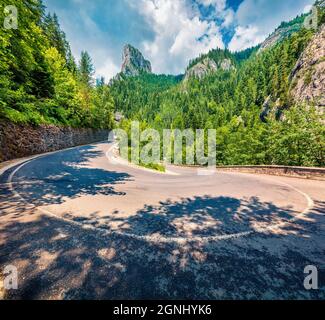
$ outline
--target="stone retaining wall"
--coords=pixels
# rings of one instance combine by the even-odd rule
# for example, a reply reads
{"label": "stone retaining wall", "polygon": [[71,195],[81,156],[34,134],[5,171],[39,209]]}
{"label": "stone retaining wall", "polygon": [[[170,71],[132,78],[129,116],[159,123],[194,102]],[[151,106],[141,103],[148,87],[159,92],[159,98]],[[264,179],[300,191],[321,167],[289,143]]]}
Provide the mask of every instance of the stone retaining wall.
{"label": "stone retaining wall", "polygon": [[0,123],[0,162],[42,153],[49,152],[71,147],[108,140],[108,130],[83,129],[79,129],[67,127],[60,127],[52,125],[44,125],[37,127],[22,125],[18,125],[2,121]]}

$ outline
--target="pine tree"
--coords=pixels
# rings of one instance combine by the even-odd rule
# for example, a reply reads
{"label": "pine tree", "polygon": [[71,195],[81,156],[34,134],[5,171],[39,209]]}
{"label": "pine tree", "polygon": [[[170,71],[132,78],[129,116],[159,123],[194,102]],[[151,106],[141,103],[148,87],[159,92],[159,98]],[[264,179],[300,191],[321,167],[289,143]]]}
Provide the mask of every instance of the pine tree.
{"label": "pine tree", "polygon": [[89,88],[93,87],[94,81],[93,77],[95,72],[92,60],[90,56],[87,51],[82,51],[81,54],[81,58],[79,64],[78,73],[79,71],[79,77],[82,84],[88,88]]}

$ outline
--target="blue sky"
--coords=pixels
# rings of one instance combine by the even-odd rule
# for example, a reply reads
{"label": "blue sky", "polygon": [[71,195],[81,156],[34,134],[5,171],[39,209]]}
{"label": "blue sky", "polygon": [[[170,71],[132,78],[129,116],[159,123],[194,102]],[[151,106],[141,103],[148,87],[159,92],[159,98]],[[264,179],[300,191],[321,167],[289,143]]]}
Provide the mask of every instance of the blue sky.
{"label": "blue sky", "polygon": [[228,48],[235,51],[259,44],[283,21],[287,21],[304,12],[308,11],[314,0],[43,0],[49,12],[56,12],[59,17],[62,28],[66,33],[77,61],[82,50],[87,50],[93,58],[97,76],[104,76],[108,80],[120,71],[122,50],[125,43],[129,43],[141,50],[145,57],[151,61],[155,73],[179,74],[184,72],[189,60],[214,48]]}

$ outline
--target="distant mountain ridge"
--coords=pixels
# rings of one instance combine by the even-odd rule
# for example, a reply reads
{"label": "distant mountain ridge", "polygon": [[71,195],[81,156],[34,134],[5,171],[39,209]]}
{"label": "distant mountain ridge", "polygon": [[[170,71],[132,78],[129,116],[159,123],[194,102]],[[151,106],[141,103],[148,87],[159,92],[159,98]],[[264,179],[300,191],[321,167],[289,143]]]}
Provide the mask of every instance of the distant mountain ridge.
{"label": "distant mountain ridge", "polygon": [[[303,14],[290,21],[281,23],[279,27],[264,41],[260,45],[237,52],[231,52],[227,49],[223,50],[218,48],[210,51],[206,54],[203,54],[196,58],[190,61],[185,73],[184,79],[195,78],[200,79],[209,74],[216,72],[221,69],[228,71],[235,70],[236,64],[248,59],[254,52],[260,53],[272,47],[286,39],[303,28],[305,19],[309,14]],[[119,80],[122,75],[129,77],[138,76],[142,73],[152,73],[151,61],[145,59],[142,53],[137,49],[128,43],[123,50],[121,72],[114,78]],[[316,4],[323,5],[323,0],[321,1],[317,1]]]}
{"label": "distant mountain ridge", "polygon": [[[201,82],[207,76],[225,72],[234,73],[244,63],[248,60],[252,62],[261,58],[262,53],[271,49],[284,42],[302,30],[308,14],[303,14],[288,22],[282,22],[280,26],[262,43],[258,47],[251,48],[238,52],[231,52],[227,49],[214,49],[190,61],[183,77],[184,85],[190,80],[195,79]],[[305,49],[292,72],[291,76],[287,80],[283,79],[280,81],[287,81],[291,88],[288,94],[293,96],[294,101],[299,102],[305,101],[311,103],[317,100],[316,105],[324,106],[324,46],[325,41],[324,32],[319,32],[311,42],[310,46]],[[152,73],[151,63],[143,57],[142,53],[137,49],[130,45],[125,45],[123,52],[123,60],[121,72],[116,76],[115,80],[120,80],[126,77],[137,77],[146,74],[152,74],[151,78],[146,77],[143,86],[148,81],[148,85],[159,82],[163,86],[162,82],[168,79],[168,88],[175,80],[175,85],[183,79],[180,77],[176,77],[170,83],[168,78],[161,77]],[[282,110],[287,103],[282,95],[282,100],[276,93],[270,93],[264,97],[265,101],[263,107],[262,118],[265,119],[271,104],[275,105],[274,110]],[[323,23],[324,1],[316,1],[319,11],[319,23]],[[317,54],[317,62],[312,59],[312,54]]]}

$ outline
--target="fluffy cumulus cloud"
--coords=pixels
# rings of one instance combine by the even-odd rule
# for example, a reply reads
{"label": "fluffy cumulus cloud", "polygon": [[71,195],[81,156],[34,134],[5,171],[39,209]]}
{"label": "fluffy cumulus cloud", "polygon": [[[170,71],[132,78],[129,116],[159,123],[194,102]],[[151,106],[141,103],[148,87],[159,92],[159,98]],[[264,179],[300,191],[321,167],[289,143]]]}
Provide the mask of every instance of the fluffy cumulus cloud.
{"label": "fluffy cumulus cloud", "polygon": [[250,25],[244,26],[238,25],[235,30],[235,34],[229,44],[228,48],[232,51],[238,51],[251,47],[255,46],[263,42],[266,37],[266,35],[261,33],[258,27],[254,25]]}
{"label": "fluffy cumulus cloud", "polygon": [[211,5],[215,7],[216,9],[220,11],[225,9],[226,5],[226,0],[198,0],[200,1],[197,1],[205,6],[207,6]]}
{"label": "fluffy cumulus cloud", "polygon": [[120,71],[121,67],[122,51],[123,47],[126,43],[130,43],[136,46],[141,43],[144,39],[151,39],[154,35],[150,27],[144,21],[143,17],[134,9],[129,6],[128,0],[97,0],[93,1],[85,0],[44,0],[47,10],[52,13],[57,12],[62,29],[64,30],[71,45],[72,51],[77,61],[78,61],[82,50],[87,50],[90,54],[94,63],[97,77],[103,76],[108,80],[114,76]]}
{"label": "fluffy cumulus cloud", "polygon": [[43,0],[49,11],[57,13],[77,60],[82,50],[88,50],[94,61],[97,76],[105,76],[107,80],[114,76],[121,68],[121,55],[124,44],[129,43],[142,51],[145,57],[151,61],[154,72],[176,74],[183,73],[190,60],[212,49],[229,47],[233,51],[260,44],[282,21],[286,21],[309,9],[313,0],[182,0],[98,0],[94,1],[84,0]]}
{"label": "fluffy cumulus cloud", "polygon": [[[235,15],[235,13],[233,7],[226,1],[228,0],[197,0],[197,2],[200,6],[200,4],[205,7],[209,7],[211,9],[210,14],[210,18],[214,19],[220,23],[221,21],[221,27],[225,27],[230,26],[232,22],[233,23]],[[235,0],[239,2],[243,0]]]}
{"label": "fluffy cumulus cloud", "polygon": [[[214,48],[224,48],[220,28],[214,20],[205,20],[201,15],[197,6],[194,6],[191,1],[183,0],[139,0],[136,5],[138,10],[144,17],[148,24],[150,24],[155,35],[153,40],[146,40],[142,42],[144,53],[151,61],[155,72],[160,73],[171,73],[175,74],[182,73],[189,61],[202,53],[205,53]],[[216,4],[220,2],[215,0],[202,0],[204,5]],[[130,5],[134,5],[134,1],[130,1]]]}
{"label": "fluffy cumulus cloud", "polygon": [[236,13],[235,21],[236,25],[235,34],[229,44],[229,49],[235,51],[241,50],[253,46],[257,45],[263,41],[267,36],[271,34],[278,25],[283,21],[287,21],[302,13],[308,9],[313,0],[275,0],[271,1],[267,0],[244,0],[239,7]]}

